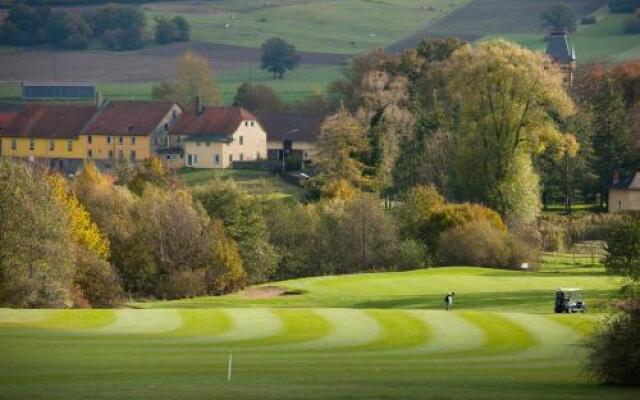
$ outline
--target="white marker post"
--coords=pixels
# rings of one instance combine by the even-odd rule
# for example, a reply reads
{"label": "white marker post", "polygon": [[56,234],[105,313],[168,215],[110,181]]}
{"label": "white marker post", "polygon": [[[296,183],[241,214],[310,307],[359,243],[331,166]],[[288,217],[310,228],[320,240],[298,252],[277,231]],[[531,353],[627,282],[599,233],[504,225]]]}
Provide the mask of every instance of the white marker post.
{"label": "white marker post", "polygon": [[233,358],[232,351],[229,351],[228,364],[228,368],[227,381],[231,381],[232,377],[232,370]]}

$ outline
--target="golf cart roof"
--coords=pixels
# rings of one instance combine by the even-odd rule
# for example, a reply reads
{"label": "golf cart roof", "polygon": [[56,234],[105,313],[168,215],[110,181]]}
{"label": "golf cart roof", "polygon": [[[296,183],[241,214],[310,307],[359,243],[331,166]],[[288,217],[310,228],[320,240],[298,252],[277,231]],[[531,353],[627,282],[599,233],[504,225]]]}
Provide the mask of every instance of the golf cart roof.
{"label": "golf cart roof", "polygon": [[582,289],[578,288],[559,288],[558,291],[567,292],[582,291]]}

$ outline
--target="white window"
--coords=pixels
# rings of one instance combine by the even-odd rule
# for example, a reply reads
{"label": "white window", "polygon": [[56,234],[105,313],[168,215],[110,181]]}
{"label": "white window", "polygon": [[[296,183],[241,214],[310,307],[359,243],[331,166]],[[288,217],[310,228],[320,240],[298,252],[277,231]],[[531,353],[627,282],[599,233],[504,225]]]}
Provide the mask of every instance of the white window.
{"label": "white window", "polygon": [[199,142],[200,141],[196,142],[196,146],[198,147],[202,144]]}
{"label": "white window", "polygon": [[239,139],[239,144],[242,145],[244,144],[243,136],[240,136]]}
{"label": "white window", "polygon": [[54,140],[50,140],[49,143],[49,149],[50,151],[54,151],[55,149],[55,142]]}
{"label": "white window", "polygon": [[233,155],[231,154],[229,154],[229,162],[232,162],[233,160]]}
{"label": "white window", "polygon": [[120,159],[124,159],[124,154],[123,150],[118,150],[118,158]]}
{"label": "white window", "polygon": [[210,143],[208,140],[206,143],[207,148],[208,147],[210,147]]}
{"label": "white window", "polygon": [[136,144],[136,138],[137,137],[133,136],[131,138],[131,144],[134,145]]}
{"label": "white window", "polygon": [[617,205],[617,209],[620,210],[622,209],[622,202],[623,201],[619,200]]}
{"label": "white window", "polygon": [[193,157],[193,163],[196,164],[198,163],[198,157],[196,153]]}
{"label": "white window", "polygon": [[109,150],[108,154],[108,158],[111,159],[115,158],[114,157],[114,155],[113,150]]}
{"label": "white window", "polygon": [[30,139],[29,146],[29,150],[33,151],[34,149],[35,151],[35,141],[34,139]]}
{"label": "white window", "polygon": [[123,136],[119,136],[118,139],[118,143],[119,145],[123,145],[124,143],[124,138]]}
{"label": "white window", "polygon": [[243,153],[240,153],[239,157],[240,161],[243,161],[244,160]]}
{"label": "white window", "polygon": [[249,122],[247,121],[245,121],[245,126],[249,126]]}
{"label": "white window", "polygon": [[130,153],[130,158],[133,162],[134,161],[136,160],[136,151],[134,150],[133,149]]}
{"label": "white window", "polygon": [[88,144],[92,144],[92,137],[93,136],[89,135],[87,137],[87,142]]}
{"label": "white window", "polygon": [[11,148],[12,150],[16,150],[17,148],[17,141],[15,138],[11,140]]}
{"label": "white window", "polygon": [[219,164],[220,160],[220,158],[219,154],[215,154],[214,158],[214,162],[216,165]]}
{"label": "white window", "polygon": [[111,136],[107,136],[106,138],[107,144],[111,144],[112,142],[112,138]]}
{"label": "white window", "polygon": [[92,149],[89,149],[87,152],[87,156],[90,160],[93,156]]}
{"label": "white window", "polygon": [[67,143],[67,151],[71,152],[73,149],[73,142],[72,140],[68,140]]}
{"label": "white window", "polygon": [[252,122],[250,123],[252,127],[256,124],[255,123],[254,121],[250,121]]}

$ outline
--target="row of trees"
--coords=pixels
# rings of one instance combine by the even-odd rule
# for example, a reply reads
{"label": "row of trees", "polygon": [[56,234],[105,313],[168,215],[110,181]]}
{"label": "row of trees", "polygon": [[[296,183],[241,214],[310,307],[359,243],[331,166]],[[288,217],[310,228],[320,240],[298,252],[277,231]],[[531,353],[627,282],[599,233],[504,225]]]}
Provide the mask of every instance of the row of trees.
{"label": "row of trees", "polygon": [[[0,28],[0,43],[11,45],[28,46],[50,44],[61,48],[84,49],[97,39],[107,48],[113,50],[129,50],[143,48],[148,41],[146,31],[148,23],[145,14],[137,7],[110,4],[82,14],[63,10],[53,10],[47,6],[31,8],[23,4],[17,4],[9,9],[7,16]],[[163,18],[156,19],[155,30],[155,41],[160,44],[166,44],[172,41],[188,41],[190,37],[190,26],[183,17],[178,16],[170,20]]]}

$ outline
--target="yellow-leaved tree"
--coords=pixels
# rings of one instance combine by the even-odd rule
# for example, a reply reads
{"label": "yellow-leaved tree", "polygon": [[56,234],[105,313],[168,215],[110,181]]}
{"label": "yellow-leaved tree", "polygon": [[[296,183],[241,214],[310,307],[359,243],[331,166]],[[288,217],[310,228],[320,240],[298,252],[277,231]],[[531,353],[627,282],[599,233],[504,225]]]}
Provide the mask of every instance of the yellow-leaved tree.
{"label": "yellow-leaved tree", "polygon": [[454,184],[455,192],[460,199],[487,204],[515,222],[527,224],[534,220],[539,210],[539,179],[532,165],[532,156],[542,151],[550,144],[571,143],[571,147],[575,147],[575,138],[566,138],[557,121],[574,114],[574,106],[566,90],[563,72],[543,54],[526,49],[505,40],[493,40],[473,46],[465,46],[457,50],[442,66],[448,82],[446,86],[452,109],[457,111],[457,117],[453,127],[455,148]]}
{"label": "yellow-leaved tree", "polygon": [[215,80],[215,73],[208,60],[192,52],[187,52],[182,55],[177,64],[177,79],[175,84],[177,101],[184,106],[192,104],[195,98],[199,97],[203,105],[218,105],[221,101],[221,94]]}

